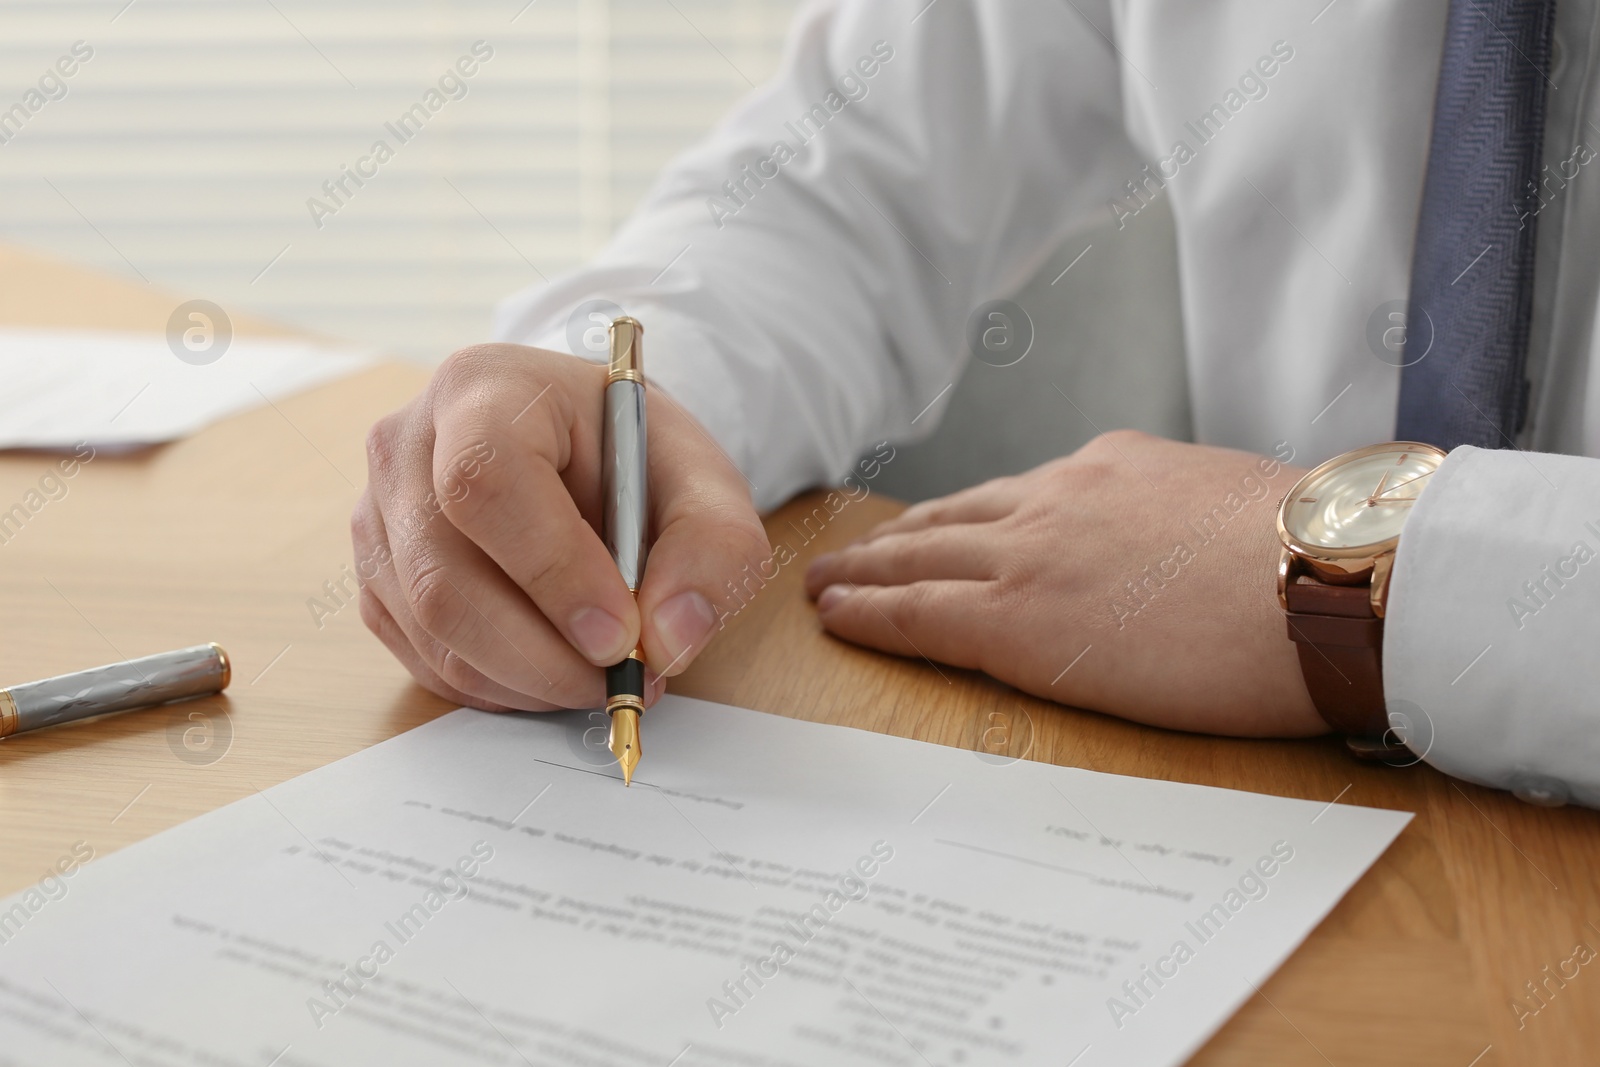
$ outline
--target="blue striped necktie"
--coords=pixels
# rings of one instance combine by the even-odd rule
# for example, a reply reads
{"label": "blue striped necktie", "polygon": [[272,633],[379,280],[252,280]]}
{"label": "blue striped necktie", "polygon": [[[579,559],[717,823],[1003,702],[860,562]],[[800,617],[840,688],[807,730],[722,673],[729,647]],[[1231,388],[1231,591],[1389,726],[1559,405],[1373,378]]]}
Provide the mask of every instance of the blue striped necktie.
{"label": "blue striped necktie", "polygon": [[1463,443],[1492,448],[1512,447],[1526,408],[1524,367],[1532,302],[1535,224],[1521,209],[1539,173],[1555,0],[1451,0],[1414,255],[1396,438],[1431,443],[1448,450]]}

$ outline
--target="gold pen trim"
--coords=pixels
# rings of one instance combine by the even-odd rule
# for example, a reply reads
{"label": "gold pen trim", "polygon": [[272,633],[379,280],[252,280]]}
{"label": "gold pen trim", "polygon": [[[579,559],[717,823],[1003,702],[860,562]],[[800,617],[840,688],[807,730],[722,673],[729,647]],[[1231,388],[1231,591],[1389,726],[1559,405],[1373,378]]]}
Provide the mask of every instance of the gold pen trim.
{"label": "gold pen trim", "polygon": [[620,381],[631,381],[643,385],[641,344],[643,327],[637,320],[629,316],[622,316],[613,320],[608,332],[611,346],[607,385]]}
{"label": "gold pen trim", "polygon": [[215,642],[210,642],[210,647],[215,650],[220,665],[221,675],[219,686],[219,691],[227,688],[231,680],[231,661],[225,649]]}
{"label": "gold pen trim", "polygon": [[13,697],[9,690],[0,690],[0,738],[4,738],[16,732],[20,721],[20,717]]}

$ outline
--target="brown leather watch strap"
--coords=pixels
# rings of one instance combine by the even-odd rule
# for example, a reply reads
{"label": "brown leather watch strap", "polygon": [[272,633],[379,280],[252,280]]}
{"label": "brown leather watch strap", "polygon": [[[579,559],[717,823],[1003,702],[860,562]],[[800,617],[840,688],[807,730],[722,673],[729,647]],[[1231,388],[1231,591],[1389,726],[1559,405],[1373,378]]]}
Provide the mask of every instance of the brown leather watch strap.
{"label": "brown leather watch strap", "polygon": [[1343,586],[1330,584],[1305,574],[1293,576],[1285,585],[1288,636],[1295,641],[1308,691],[1319,713],[1336,731],[1358,737],[1377,738],[1384,735],[1388,728],[1382,681],[1383,622],[1372,610],[1368,585]]}

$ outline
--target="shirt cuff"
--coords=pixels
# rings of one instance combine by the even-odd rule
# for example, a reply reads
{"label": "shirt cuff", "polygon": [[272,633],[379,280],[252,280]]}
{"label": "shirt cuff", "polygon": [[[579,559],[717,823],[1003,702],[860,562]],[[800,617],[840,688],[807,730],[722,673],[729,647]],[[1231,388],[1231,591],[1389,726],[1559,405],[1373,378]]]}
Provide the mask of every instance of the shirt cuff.
{"label": "shirt cuff", "polygon": [[1384,687],[1392,726],[1412,750],[1443,773],[1506,790],[1537,804],[1577,803],[1600,808],[1600,708],[1593,696],[1600,688],[1600,652],[1593,639],[1600,612],[1600,460],[1465,446],[1452,451],[1421,493],[1400,539],[1387,602],[1384,648]]}

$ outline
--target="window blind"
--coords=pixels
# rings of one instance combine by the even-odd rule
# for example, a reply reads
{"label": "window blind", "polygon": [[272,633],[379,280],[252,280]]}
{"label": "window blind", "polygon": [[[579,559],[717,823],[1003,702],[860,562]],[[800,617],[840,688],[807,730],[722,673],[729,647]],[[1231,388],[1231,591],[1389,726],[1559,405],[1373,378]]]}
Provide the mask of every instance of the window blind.
{"label": "window blind", "polygon": [[774,69],[796,0],[5,0],[0,15],[0,239],[147,281],[183,299],[200,298],[427,362],[486,335],[492,302],[523,285],[573,268],[601,245],[668,160]]}

